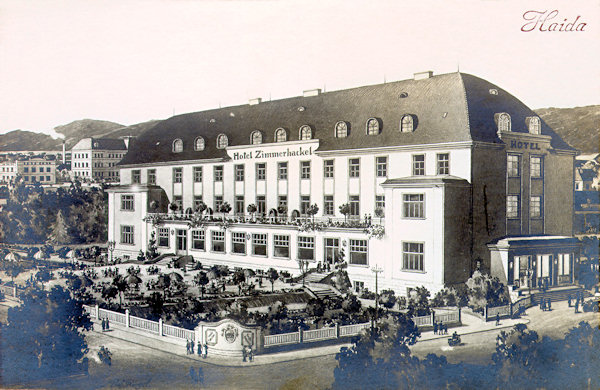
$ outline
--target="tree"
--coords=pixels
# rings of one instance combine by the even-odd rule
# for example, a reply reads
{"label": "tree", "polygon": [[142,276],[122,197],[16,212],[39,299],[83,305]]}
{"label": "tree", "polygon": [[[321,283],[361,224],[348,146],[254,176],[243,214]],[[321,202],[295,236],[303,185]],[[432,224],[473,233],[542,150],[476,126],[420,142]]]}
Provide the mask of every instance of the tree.
{"label": "tree", "polygon": [[194,211],[199,214],[203,214],[207,209],[208,208],[206,204],[202,201],[200,201],[196,206],[195,210]]}
{"label": "tree", "polygon": [[272,288],[272,292],[274,292],[274,282],[279,278],[279,274],[278,271],[273,268],[269,268],[267,272],[267,277],[270,282],[271,282]]}
{"label": "tree", "polygon": [[220,204],[219,209],[218,211],[222,213],[223,213],[223,221],[225,221],[226,214],[228,214],[232,209],[231,205],[227,202],[224,202]]}
{"label": "tree", "polygon": [[252,215],[253,219],[254,217],[254,215],[257,211],[258,210],[256,205],[254,204],[249,204],[247,207],[247,212]]}
{"label": "tree", "polygon": [[314,205],[311,205],[307,208],[306,213],[310,216],[311,216],[312,221],[314,224],[314,216],[318,213],[319,209],[318,205],[316,204],[312,204]]}
{"label": "tree", "polygon": [[[119,290],[114,286],[104,286],[102,289],[101,294],[102,298],[108,303],[110,304],[111,301],[119,294]],[[80,277],[75,279],[79,281],[77,285],[82,286]]]}
{"label": "tree", "polygon": [[148,249],[146,253],[146,257],[149,259],[152,259],[158,256],[157,247],[156,232],[152,230],[150,237],[148,247]]}
{"label": "tree", "polygon": [[156,318],[159,318],[162,314],[165,300],[163,295],[158,292],[154,292],[147,297],[146,301],[151,310],[152,315]]}
{"label": "tree", "polygon": [[50,235],[51,241],[58,244],[65,244],[71,242],[71,237],[68,232],[68,228],[66,219],[62,210],[59,210],[57,214],[55,222],[52,226],[52,229]]}
{"label": "tree", "polygon": [[407,314],[412,317],[417,316],[422,316],[429,315],[431,311],[429,300],[430,292],[423,286],[414,289],[410,291],[408,298],[408,309]]}
{"label": "tree", "polygon": [[25,271],[24,267],[19,263],[14,261],[5,261],[3,268],[6,274],[10,277],[11,277],[11,281],[14,286],[14,278],[18,277],[18,275]]}
{"label": "tree", "polygon": [[49,269],[45,268],[41,268],[43,269],[39,269],[35,276],[36,280],[40,283],[42,284],[42,290],[44,290],[44,283],[49,281],[52,280],[52,273]]}
{"label": "tree", "polygon": [[199,286],[200,286],[201,296],[202,300],[204,296],[205,287],[209,282],[209,280],[206,273],[204,272],[200,272],[195,275],[194,280],[195,284]]}
{"label": "tree", "polygon": [[469,307],[476,311],[482,311],[486,306],[491,307],[506,305],[509,301],[507,287],[496,277],[492,277],[488,274],[484,274],[479,271],[475,271],[470,279],[466,283],[468,289],[469,303]]}
{"label": "tree", "polygon": [[22,296],[23,304],[8,309],[7,324],[2,326],[2,364],[4,384],[17,383],[22,385],[31,381],[48,379],[83,373],[87,373],[88,360],[85,356],[88,350],[83,331],[90,330],[92,325],[80,302],[73,299],[68,291],[57,286],[48,292],[34,289]]}
{"label": "tree", "polygon": [[123,306],[122,305],[122,294],[127,290],[128,286],[128,284],[124,276],[117,274],[113,279],[113,284],[119,293],[119,307]]}
{"label": "tree", "polygon": [[347,216],[350,214],[351,210],[349,203],[345,203],[341,205],[340,204],[339,209],[340,213],[344,215],[345,221],[346,223],[347,219]]}
{"label": "tree", "polygon": [[178,209],[179,207],[177,203],[173,202],[171,204],[170,202],[169,208],[174,214]]}
{"label": "tree", "polygon": [[379,218],[381,224],[381,220],[384,216],[385,215],[384,208],[380,207],[377,207],[375,210],[375,216]]}

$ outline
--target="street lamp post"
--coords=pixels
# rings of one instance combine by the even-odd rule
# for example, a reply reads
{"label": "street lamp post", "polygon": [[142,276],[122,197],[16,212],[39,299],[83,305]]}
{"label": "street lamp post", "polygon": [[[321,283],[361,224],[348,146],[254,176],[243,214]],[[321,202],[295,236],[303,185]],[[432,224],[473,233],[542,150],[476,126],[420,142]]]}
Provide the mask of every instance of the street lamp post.
{"label": "street lamp post", "polygon": [[112,240],[107,242],[107,246],[110,253],[110,261],[112,264],[113,258],[113,252],[115,248],[116,242]]}
{"label": "street lamp post", "polygon": [[303,283],[302,285],[304,288],[305,284],[305,266],[307,269],[308,264],[308,260],[300,259],[298,259],[299,267],[302,273],[302,281]]}
{"label": "street lamp post", "polygon": [[379,265],[374,266],[376,267],[371,268],[371,271],[375,273],[376,283],[375,282],[376,294],[375,308],[376,312],[375,315],[377,320],[378,314],[379,299],[378,290],[378,274],[384,271],[383,270],[383,269],[379,267]]}

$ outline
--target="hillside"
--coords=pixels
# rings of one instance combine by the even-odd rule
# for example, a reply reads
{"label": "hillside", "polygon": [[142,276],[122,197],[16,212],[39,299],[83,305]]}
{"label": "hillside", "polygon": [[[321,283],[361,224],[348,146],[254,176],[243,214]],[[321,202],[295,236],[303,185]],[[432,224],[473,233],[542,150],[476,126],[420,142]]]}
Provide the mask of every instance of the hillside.
{"label": "hillside", "polygon": [[58,150],[62,148],[62,140],[53,139],[51,136],[45,134],[28,131],[19,130],[15,130],[4,134],[0,135],[0,151],[11,151],[34,150]]}
{"label": "hillside", "polygon": [[579,150],[584,154],[598,153],[600,148],[600,105],[594,105],[590,106],[569,108],[545,108],[533,110],[570,145]]}
{"label": "hillside", "polygon": [[74,121],[68,124],[55,127],[54,130],[58,133],[64,135],[67,146],[69,148],[76,144],[80,139],[90,137],[96,137],[116,129],[125,127],[123,125],[107,121],[87,119]]}

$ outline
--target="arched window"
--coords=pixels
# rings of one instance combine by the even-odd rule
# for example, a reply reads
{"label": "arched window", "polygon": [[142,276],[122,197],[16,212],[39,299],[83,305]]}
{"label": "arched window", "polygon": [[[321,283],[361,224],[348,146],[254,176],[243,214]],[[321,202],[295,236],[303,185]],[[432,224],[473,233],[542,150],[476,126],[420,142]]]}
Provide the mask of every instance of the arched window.
{"label": "arched window", "polygon": [[541,125],[540,118],[538,117],[531,117],[529,121],[529,133],[534,134],[541,134]]}
{"label": "arched window", "polygon": [[307,125],[302,125],[299,132],[299,139],[302,140],[308,140],[312,139],[312,131],[311,127]]}
{"label": "arched window", "polygon": [[347,123],[343,121],[340,121],[336,123],[335,128],[335,137],[338,138],[344,138],[348,136],[348,127]]}
{"label": "arched window", "polygon": [[378,135],[380,132],[380,128],[379,121],[375,118],[371,118],[367,120],[366,127],[366,131],[367,135]]}
{"label": "arched window", "polygon": [[174,153],[179,153],[183,151],[183,141],[180,139],[175,139],[173,142],[172,149]]}
{"label": "arched window", "polygon": [[217,145],[216,145],[218,149],[223,149],[227,147],[228,145],[228,139],[226,135],[224,134],[220,134],[217,138]]}
{"label": "arched window", "polygon": [[256,130],[251,133],[251,144],[255,145],[260,144],[262,144],[263,140],[262,134],[260,131]]}
{"label": "arched window", "polygon": [[282,128],[278,128],[275,132],[275,142],[283,142],[287,141],[287,134],[286,130]]}
{"label": "arched window", "polygon": [[409,115],[404,115],[401,120],[401,132],[405,133],[406,132],[413,132],[414,128],[413,116]]}
{"label": "arched window", "polygon": [[195,151],[201,151],[205,149],[205,141],[203,137],[197,137],[194,142],[194,147]]}
{"label": "arched window", "polygon": [[510,132],[511,130],[511,121],[510,116],[506,113],[501,113],[498,118],[498,131],[503,132]]}

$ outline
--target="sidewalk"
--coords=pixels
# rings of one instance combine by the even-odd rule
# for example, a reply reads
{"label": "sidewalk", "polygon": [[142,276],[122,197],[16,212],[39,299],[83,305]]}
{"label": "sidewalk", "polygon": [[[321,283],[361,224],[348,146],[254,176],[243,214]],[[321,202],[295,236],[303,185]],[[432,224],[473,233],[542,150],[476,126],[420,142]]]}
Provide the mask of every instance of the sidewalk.
{"label": "sidewalk", "polygon": [[[117,325],[111,325],[110,331],[102,332],[100,324],[94,321],[94,332],[100,334],[161,351],[174,354],[179,356],[213,365],[237,367],[241,366],[264,365],[331,355],[337,354],[342,346],[350,347],[352,343],[344,343],[273,353],[266,353],[254,356],[253,362],[243,362],[241,358],[211,355],[209,350],[208,358],[202,358],[195,354],[191,355],[186,354],[185,341],[164,337],[160,339],[147,336],[142,332],[131,328],[127,328]],[[510,328],[519,323],[529,323],[527,319],[505,319],[501,321],[499,326],[495,326],[495,321],[485,322],[474,316],[463,313],[462,318],[463,326],[449,329],[449,335],[437,335],[430,331],[422,332],[419,342],[437,339],[448,338],[455,330],[460,335],[484,332],[505,328]]]}

